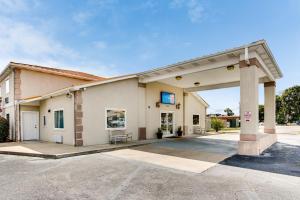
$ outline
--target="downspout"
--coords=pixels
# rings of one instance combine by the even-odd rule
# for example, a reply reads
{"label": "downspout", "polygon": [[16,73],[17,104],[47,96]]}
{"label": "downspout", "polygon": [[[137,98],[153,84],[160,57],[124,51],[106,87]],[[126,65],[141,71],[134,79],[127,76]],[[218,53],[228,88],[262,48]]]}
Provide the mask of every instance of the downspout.
{"label": "downspout", "polygon": [[17,114],[18,118],[18,127],[15,128],[18,128],[18,135],[16,139],[18,140],[16,141],[22,141],[21,134],[21,124],[22,126],[21,122],[21,118],[20,114],[21,116],[20,110],[20,106],[19,102],[17,102],[17,106],[16,104],[18,115]]}
{"label": "downspout", "polygon": [[182,105],[183,111],[183,125],[182,129],[183,131],[183,135],[186,135],[185,131],[186,133],[185,128],[186,130],[185,118],[185,92],[183,92],[183,107]]}
{"label": "downspout", "polygon": [[74,133],[73,131],[74,137],[74,146],[76,146],[76,104],[75,97],[76,99],[75,94],[76,90],[74,90],[73,92],[72,90],[73,100],[73,113],[74,117],[73,115],[74,120],[73,118],[74,122],[73,120],[74,124]]}

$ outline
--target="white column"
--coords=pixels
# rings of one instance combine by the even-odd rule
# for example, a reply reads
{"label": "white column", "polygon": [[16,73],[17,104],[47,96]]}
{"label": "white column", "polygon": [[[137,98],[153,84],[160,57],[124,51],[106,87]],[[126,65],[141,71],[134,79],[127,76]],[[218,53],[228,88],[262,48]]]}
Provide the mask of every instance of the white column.
{"label": "white column", "polygon": [[258,131],[258,125],[259,121],[258,116],[258,86],[259,82],[258,73],[258,69],[256,65],[246,66],[248,65],[240,65],[240,106],[241,114],[240,112],[241,120],[241,130],[240,141],[255,141],[257,137]]}
{"label": "white column", "polygon": [[275,124],[275,117],[276,119],[275,111],[276,107],[275,98],[275,82],[267,82],[265,83],[264,84],[264,97],[265,101],[264,104],[264,132],[267,133],[272,133],[272,134],[276,133]]}

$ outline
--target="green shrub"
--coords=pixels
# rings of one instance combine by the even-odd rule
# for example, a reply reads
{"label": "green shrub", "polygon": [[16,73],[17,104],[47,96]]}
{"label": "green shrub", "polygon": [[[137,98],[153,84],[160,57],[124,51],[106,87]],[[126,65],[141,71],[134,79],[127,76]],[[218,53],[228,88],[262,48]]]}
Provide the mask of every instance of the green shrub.
{"label": "green shrub", "polygon": [[211,127],[217,132],[224,127],[224,124],[222,120],[217,118],[212,118],[211,121]]}
{"label": "green shrub", "polygon": [[9,124],[8,120],[2,117],[0,117],[0,142],[4,142],[7,141],[9,134]]}

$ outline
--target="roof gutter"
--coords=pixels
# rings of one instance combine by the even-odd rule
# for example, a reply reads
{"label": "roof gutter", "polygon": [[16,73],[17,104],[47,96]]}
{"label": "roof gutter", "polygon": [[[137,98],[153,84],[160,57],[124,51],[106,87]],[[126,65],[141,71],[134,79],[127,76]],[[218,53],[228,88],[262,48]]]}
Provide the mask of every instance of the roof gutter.
{"label": "roof gutter", "polygon": [[262,45],[265,50],[274,63],[275,65],[275,67],[278,73],[279,73],[279,77],[282,78],[283,76],[283,74],[278,65],[276,60],[275,59],[275,58],[272,53],[266,42],[265,42],[263,43],[262,44]]}

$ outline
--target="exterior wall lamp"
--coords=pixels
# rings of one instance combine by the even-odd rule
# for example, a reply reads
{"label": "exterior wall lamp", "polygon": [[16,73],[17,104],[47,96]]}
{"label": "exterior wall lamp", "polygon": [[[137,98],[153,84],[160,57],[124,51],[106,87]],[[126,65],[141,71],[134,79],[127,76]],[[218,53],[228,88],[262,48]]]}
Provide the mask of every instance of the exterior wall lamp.
{"label": "exterior wall lamp", "polygon": [[176,109],[180,109],[181,104],[179,103],[177,104],[176,105]]}
{"label": "exterior wall lamp", "polygon": [[182,76],[176,76],[175,79],[177,80],[181,80],[182,78]]}
{"label": "exterior wall lamp", "polygon": [[195,86],[199,86],[200,84],[200,82],[195,82],[194,84]]}
{"label": "exterior wall lamp", "polygon": [[159,108],[160,106],[160,102],[156,102],[156,107]]}
{"label": "exterior wall lamp", "polygon": [[234,65],[230,65],[226,67],[228,71],[230,71],[234,70],[235,66],[234,68]]}

